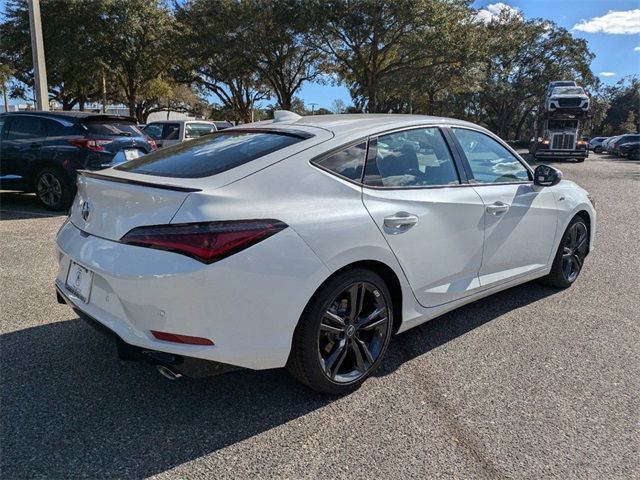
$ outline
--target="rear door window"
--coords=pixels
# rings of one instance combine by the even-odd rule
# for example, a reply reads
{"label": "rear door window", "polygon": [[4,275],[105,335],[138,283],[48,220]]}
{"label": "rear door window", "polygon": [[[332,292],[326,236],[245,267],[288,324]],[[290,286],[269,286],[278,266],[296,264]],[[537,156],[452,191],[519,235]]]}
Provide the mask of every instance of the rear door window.
{"label": "rear door window", "polygon": [[46,119],[45,124],[48,138],[49,137],[63,136],[68,134],[68,129],[64,125],[59,122],[52,120]]}
{"label": "rear door window", "polygon": [[184,178],[199,178],[213,175],[226,171],[304,140],[305,137],[283,132],[249,131],[235,131],[217,132],[216,133],[159,150],[116,167],[117,169],[137,173],[160,176]]}
{"label": "rear door window", "polygon": [[213,133],[216,129],[214,125],[203,123],[190,123],[186,125],[185,132],[185,138],[197,138],[207,134]]}
{"label": "rear door window", "polygon": [[365,174],[365,185],[393,188],[404,187],[445,186],[459,183],[459,177],[451,154],[439,128],[435,127],[426,127],[397,132],[378,137],[376,146],[375,157],[370,154]]}
{"label": "rear door window", "polygon": [[163,126],[163,130],[161,140],[179,140],[180,128],[180,124],[176,123],[164,123]]}
{"label": "rear door window", "polygon": [[96,120],[84,122],[81,125],[90,133],[99,135],[118,136],[141,136],[142,134],[136,123],[119,120],[110,120],[106,119],[104,120]]}
{"label": "rear door window", "polygon": [[157,124],[150,124],[144,127],[143,131],[146,135],[155,140],[162,140],[163,125],[159,124],[155,123]]}
{"label": "rear door window", "polygon": [[17,116],[12,119],[7,139],[10,140],[25,140],[35,138],[40,138],[46,136],[42,119],[35,117],[23,116]]}

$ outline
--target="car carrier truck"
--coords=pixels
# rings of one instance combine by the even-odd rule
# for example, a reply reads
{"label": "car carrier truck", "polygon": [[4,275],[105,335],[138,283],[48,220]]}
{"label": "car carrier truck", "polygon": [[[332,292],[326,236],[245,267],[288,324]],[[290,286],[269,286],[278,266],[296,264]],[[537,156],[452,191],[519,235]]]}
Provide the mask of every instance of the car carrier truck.
{"label": "car carrier truck", "polygon": [[[534,124],[534,133],[529,150],[535,159],[575,159],[579,162],[583,162],[589,155],[588,142],[583,139],[584,133],[589,130],[592,116],[590,112],[590,104],[589,99],[582,88],[577,86],[574,82],[563,81],[559,82],[550,82],[540,103],[538,115]],[[567,84],[572,82],[573,86]]]}

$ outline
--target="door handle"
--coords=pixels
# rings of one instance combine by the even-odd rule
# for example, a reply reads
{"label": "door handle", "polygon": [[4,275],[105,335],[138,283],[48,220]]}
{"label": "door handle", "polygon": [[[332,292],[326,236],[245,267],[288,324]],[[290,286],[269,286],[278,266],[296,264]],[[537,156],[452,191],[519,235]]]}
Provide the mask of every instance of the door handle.
{"label": "door handle", "polygon": [[412,227],[417,223],[419,219],[417,215],[412,214],[405,212],[397,212],[396,214],[384,218],[384,224],[385,228],[392,230],[392,233],[397,233],[405,231]]}
{"label": "door handle", "polygon": [[488,213],[489,213],[493,215],[499,215],[504,213],[508,211],[511,205],[498,201],[486,207],[487,214]]}

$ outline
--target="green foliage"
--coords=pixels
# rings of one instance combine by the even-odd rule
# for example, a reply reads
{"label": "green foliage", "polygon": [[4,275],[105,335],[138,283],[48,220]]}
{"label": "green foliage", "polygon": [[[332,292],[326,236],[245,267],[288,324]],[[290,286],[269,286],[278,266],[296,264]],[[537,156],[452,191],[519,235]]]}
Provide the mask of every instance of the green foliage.
{"label": "green foliage", "polygon": [[[483,124],[507,139],[527,137],[546,84],[553,79],[574,79],[593,90],[594,130],[630,128],[630,111],[638,112],[638,79],[612,87],[601,87],[588,68],[593,56],[584,42],[551,22],[538,19],[526,21],[520,16],[506,11],[487,24],[478,21],[470,0],[128,0],[41,0],[43,29],[50,97],[68,109],[102,99],[103,78],[109,101],[124,102],[141,122],[152,112],[174,109],[245,122],[284,107],[305,115],[311,112],[298,97],[304,82],[322,81],[348,85],[354,105],[331,104],[332,112],[409,112],[465,118]],[[27,0],[7,0],[1,28],[0,63],[4,77],[11,75],[12,96],[24,96],[33,81]],[[215,97],[220,104],[212,108],[203,102],[202,95]],[[275,104],[260,112],[256,103],[270,98]]]}
{"label": "green foliage", "polygon": [[621,133],[635,133],[639,131],[638,126],[638,119],[636,114],[632,109],[628,113],[627,119],[620,125],[620,129]]}

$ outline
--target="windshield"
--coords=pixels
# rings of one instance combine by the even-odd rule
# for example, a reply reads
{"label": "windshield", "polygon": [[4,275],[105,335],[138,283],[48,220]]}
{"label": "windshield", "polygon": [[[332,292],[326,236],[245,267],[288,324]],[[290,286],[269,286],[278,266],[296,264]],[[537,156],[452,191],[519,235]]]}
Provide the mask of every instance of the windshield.
{"label": "windshield", "polygon": [[227,130],[221,133],[215,133],[170,147],[160,149],[154,152],[116,167],[121,170],[144,174],[170,177],[195,178],[210,176],[226,171],[304,140],[302,136],[281,132]]}
{"label": "windshield", "polygon": [[578,87],[561,87],[553,89],[553,93],[555,95],[580,95],[584,94],[584,92],[582,88]]}

